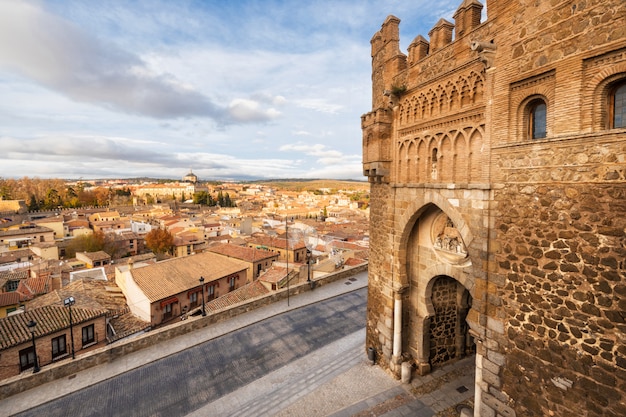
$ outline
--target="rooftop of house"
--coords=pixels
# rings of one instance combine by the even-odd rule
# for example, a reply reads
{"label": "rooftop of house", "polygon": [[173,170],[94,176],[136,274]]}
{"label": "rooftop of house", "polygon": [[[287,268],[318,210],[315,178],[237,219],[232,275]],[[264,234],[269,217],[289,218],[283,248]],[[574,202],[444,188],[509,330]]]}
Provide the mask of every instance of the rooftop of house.
{"label": "rooftop of house", "polygon": [[95,252],[80,252],[76,254],[77,258],[90,259],[88,260],[95,261],[107,260],[112,259],[110,255],[103,251],[97,251]]}
{"label": "rooftop of house", "polygon": [[20,294],[21,300],[28,300],[38,295],[45,294],[51,289],[51,279],[50,274],[42,274],[41,276],[35,277],[30,277],[26,279],[20,281],[16,292]]}
{"label": "rooftop of house", "polygon": [[345,261],[344,265],[352,267],[353,266],[358,266],[366,263],[366,261],[361,259],[355,258],[349,258]]}
{"label": "rooftop of house", "polygon": [[256,262],[279,257],[278,254],[259,249],[235,245],[233,244],[220,244],[209,247],[208,251],[216,253],[233,258],[248,262]]}
{"label": "rooftop of house", "polygon": [[275,283],[279,282],[285,278],[287,274],[287,269],[288,268],[274,265],[265,272],[265,273],[259,276],[258,280],[261,281],[271,283]]}
{"label": "rooftop of house", "polygon": [[32,309],[52,305],[58,305],[62,306],[64,300],[70,297],[74,297],[76,307],[91,309],[114,311],[123,310],[126,306],[126,300],[121,291],[114,282],[110,281],[95,280],[86,278],[73,281],[62,288],[36,298],[27,303],[27,308]]}
{"label": "rooftop of house", "polygon": [[[39,337],[54,333],[62,329],[69,327],[69,309],[61,305],[57,306],[47,306],[28,310],[23,313],[13,315],[0,319],[0,351],[15,346],[25,343],[31,340],[31,333],[28,324],[32,319],[36,324],[34,331],[35,337]],[[76,325],[89,321],[107,314],[105,310],[95,310],[76,307],[72,309],[72,321]]]}
{"label": "rooftop of house", "polygon": [[135,282],[151,302],[155,302],[171,296],[199,286],[199,278],[203,277],[206,283],[246,270],[249,265],[241,261],[209,252],[179,258],[175,258],[159,262],[148,266],[133,268],[130,272]]}
{"label": "rooftop of house", "polygon": [[0,292],[0,307],[4,307],[12,305],[19,304],[20,300],[20,295],[18,292],[14,291],[15,292]]}
{"label": "rooftop of house", "polygon": [[281,249],[287,249],[287,244],[289,249],[290,250],[295,250],[307,248],[302,240],[300,240],[295,242],[289,241],[283,237],[260,236],[256,235],[248,239],[248,244],[258,246],[259,248],[266,247],[271,247]]}
{"label": "rooftop of house", "polygon": [[54,231],[48,227],[38,226],[30,226],[22,228],[13,228],[4,230],[0,230],[0,237],[7,238],[13,236],[19,236],[30,235],[40,233],[54,233]]}
{"label": "rooftop of house", "polygon": [[251,299],[269,294],[271,291],[269,290],[258,281],[254,281],[254,282],[247,284],[211,301],[206,304],[206,309],[209,311],[215,311],[230,307],[237,304],[245,301]]}
{"label": "rooftop of house", "polygon": [[0,279],[11,280],[20,280],[27,279],[29,276],[28,270],[24,269],[25,270],[13,271],[0,271]]}

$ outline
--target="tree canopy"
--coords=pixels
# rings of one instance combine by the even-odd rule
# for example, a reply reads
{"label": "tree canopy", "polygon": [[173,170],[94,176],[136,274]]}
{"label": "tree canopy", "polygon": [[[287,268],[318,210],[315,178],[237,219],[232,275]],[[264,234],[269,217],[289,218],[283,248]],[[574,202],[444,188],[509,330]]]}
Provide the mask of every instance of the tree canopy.
{"label": "tree canopy", "polygon": [[173,237],[170,232],[164,229],[154,229],[147,233],[145,237],[145,241],[146,247],[152,251],[157,255],[161,255],[166,253],[170,253],[173,246]]}

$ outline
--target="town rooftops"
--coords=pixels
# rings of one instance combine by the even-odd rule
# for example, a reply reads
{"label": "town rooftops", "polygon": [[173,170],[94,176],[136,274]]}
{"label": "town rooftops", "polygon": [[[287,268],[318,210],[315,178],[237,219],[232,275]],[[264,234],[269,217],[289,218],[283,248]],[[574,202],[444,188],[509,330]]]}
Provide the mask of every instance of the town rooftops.
{"label": "town rooftops", "polygon": [[174,258],[151,265],[135,268],[130,271],[135,282],[146,296],[151,303],[199,286],[199,277],[204,277],[206,283],[246,270],[249,266],[245,262],[208,252],[180,258]]}

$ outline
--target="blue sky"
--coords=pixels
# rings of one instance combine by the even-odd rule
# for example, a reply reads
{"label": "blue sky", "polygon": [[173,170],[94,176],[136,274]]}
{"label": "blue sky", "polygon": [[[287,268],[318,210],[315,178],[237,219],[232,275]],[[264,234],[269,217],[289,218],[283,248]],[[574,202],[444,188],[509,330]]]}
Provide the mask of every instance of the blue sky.
{"label": "blue sky", "polygon": [[170,1],[0,0],[0,177],[85,178],[157,177],[162,178],[182,178],[190,169],[203,180],[221,179],[306,178],[362,179],[360,116],[371,109],[370,40],[389,14],[400,18],[402,51],[418,35],[426,35],[441,16],[449,20],[462,0],[365,0],[341,1],[272,0]]}

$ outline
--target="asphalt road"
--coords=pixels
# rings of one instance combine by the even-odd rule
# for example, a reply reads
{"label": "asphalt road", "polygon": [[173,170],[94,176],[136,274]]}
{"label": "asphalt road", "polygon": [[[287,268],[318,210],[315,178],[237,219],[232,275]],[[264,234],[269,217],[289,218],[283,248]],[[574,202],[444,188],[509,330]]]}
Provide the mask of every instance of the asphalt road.
{"label": "asphalt road", "polygon": [[367,288],[359,290],[278,315],[193,347],[24,412],[17,416],[183,416],[236,390],[263,376],[332,342],[364,328],[365,322]]}

